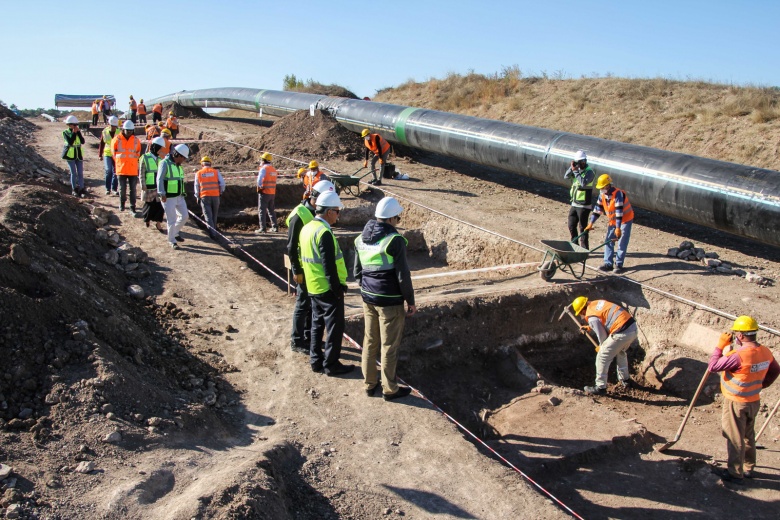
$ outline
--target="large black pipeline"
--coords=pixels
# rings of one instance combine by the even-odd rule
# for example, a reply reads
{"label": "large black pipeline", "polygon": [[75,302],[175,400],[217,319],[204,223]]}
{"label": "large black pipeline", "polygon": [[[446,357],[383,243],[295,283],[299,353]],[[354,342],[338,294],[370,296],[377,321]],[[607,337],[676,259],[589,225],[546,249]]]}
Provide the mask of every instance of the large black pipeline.
{"label": "large black pipeline", "polygon": [[563,132],[432,110],[366,101],[293,92],[239,88],[217,88],[181,92],[153,99],[149,103],[174,102],[186,107],[235,108],[283,116],[298,110],[326,110],[348,129],[359,133],[364,127],[381,134],[389,141],[521,174],[538,180],[569,187],[563,175],[577,150],[585,150],[590,164],[598,174],[609,174],[616,186],[626,191],[633,205],[686,221],[710,227],[777,246],[780,242],[780,172]]}

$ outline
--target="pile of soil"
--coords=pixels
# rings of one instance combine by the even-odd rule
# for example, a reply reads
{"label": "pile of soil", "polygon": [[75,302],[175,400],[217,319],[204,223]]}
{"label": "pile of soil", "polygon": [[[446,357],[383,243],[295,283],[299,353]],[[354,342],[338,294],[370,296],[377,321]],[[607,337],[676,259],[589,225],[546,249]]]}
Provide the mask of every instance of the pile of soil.
{"label": "pile of soil", "polygon": [[200,108],[198,107],[185,107],[175,103],[168,104],[163,104],[163,118],[167,117],[169,112],[173,112],[177,118],[195,118],[208,119],[212,117]]}
{"label": "pile of soil", "polygon": [[68,175],[67,171],[54,165],[49,161],[40,156],[38,152],[27,144],[32,141],[36,126],[29,121],[16,115],[4,106],[0,105],[0,173],[16,178],[35,179],[40,177],[54,181],[66,182]]}

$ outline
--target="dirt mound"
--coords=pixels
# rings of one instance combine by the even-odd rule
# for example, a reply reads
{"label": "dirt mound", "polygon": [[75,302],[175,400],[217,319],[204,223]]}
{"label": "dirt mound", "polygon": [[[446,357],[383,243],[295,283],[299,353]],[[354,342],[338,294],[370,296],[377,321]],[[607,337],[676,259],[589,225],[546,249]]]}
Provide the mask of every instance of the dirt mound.
{"label": "dirt mound", "polygon": [[0,120],[7,118],[15,119],[18,120],[22,119],[22,118],[18,116],[7,107],[1,103],[0,104]]}
{"label": "dirt mound", "polygon": [[175,103],[163,104],[163,116],[166,118],[169,112],[173,112],[176,117],[195,118],[209,119],[211,116],[200,108],[196,107],[185,107]]}
{"label": "dirt mound", "polygon": [[0,176],[11,180],[44,178],[59,184],[67,179],[67,172],[40,156],[36,150],[27,144],[33,142],[33,135],[37,128],[35,124],[23,118],[18,117],[5,107],[0,106]]}
{"label": "dirt mound", "polygon": [[[140,280],[154,281],[146,253],[122,241],[117,232],[117,219],[107,211],[98,209],[90,216],[89,206],[42,187],[14,186],[0,192],[0,355],[0,430],[4,430],[0,461],[23,460],[26,447],[17,434],[31,431],[35,444],[44,449],[36,461],[42,473],[51,475],[46,484],[58,497],[54,510],[72,513],[69,493],[78,490],[60,488],[79,463],[91,463],[98,470],[105,447],[131,449],[179,435],[199,437],[205,429],[211,434],[228,429],[232,419],[217,411],[235,402],[236,395],[219,373],[237,370],[220,360],[212,366],[197,357],[178,328],[191,317],[172,301],[156,303],[154,298],[134,293]],[[34,483],[20,478],[14,503],[23,503],[26,511],[41,513],[32,494]]]}
{"label": "dirt mound", "polygon": [[294,89],[295,92],[299,92],[316,94],[330,96],[343,97],[353,99],[358,99],[358,97],[351,91],[341,86],[333,84],[325,85],[315,82],[311,82],[305,86]]}
{"label": "dirt mound", "polygon": [[362,152],[362,143],[359,135],[348,130],[339,124],[337,120],[325,111],[316,111],[313,117],[306,111],[298,111],[275,122],[269,131],[249,145],[276,154],[305,159],[315,159],[319,161],[335,158],[353,160],[358,158],[358,152]]}

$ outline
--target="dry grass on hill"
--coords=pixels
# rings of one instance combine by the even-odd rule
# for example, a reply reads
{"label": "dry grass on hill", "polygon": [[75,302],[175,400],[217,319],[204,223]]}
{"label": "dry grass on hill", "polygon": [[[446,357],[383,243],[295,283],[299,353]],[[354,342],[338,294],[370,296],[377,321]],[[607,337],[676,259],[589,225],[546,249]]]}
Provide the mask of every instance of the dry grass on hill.
{"label": "dry grass on hill", "polygon": [[455,74],[421,83],[409,81],[397,87],[380,91],[373,100],[378,101],[433,109],[570,132],[778,170],[777,160],[780,155],[780,88],[739,87],[696,81],[685,82],[660,78],[651,79],[599,78],[564,79],[560,75],[525,78],[515,66],[491,77],[473,73],[464,76]]}

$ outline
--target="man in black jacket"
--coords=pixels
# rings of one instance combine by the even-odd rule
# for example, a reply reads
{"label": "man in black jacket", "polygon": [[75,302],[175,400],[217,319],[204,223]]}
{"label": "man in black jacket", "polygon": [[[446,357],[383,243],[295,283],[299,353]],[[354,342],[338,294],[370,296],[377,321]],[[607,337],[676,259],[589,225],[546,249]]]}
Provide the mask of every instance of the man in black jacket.
{"label": "man in black jacket", "polygon": [[[410,387],[400,387],[396,382],[396,371],[399,348],[403,333],[405,316],[416,313],[413,288],[406,256],[406,239],[398,233],[395,227],[400,221],[403,209],[396,199],[386,196],[378,203],[375,214],[377,220],[371,220],[365,225],[362,235],[355,240],[356,252],[354,275],[360,284],[364,310],[365,330],[363,343],[362,366],[366,395],[373,396],[379,385],[376,363],[381,354],[381,380],[384,399],[388,401],[410,395]],[[408,310],[404,312],[404,301]]]}

